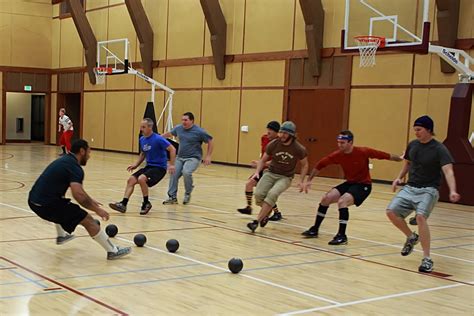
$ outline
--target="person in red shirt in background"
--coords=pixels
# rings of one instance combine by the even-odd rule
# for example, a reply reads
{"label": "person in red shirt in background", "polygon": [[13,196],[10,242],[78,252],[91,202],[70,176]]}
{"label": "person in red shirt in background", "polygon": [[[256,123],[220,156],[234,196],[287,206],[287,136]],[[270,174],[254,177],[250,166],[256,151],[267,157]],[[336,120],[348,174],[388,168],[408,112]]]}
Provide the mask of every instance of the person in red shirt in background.
{"label": "person in red shirt in background", "polygon": [[[261,136],[261,157],[265,153],[267,145],[273,140],[278,137],[278,133],[280,129],[280,124],[276,121],[272,121],[267,124],[267,133]],[[253,189],[257,184],[259,179],[257,179],[252,175],[248,180],[245,187],[245,194],[247,201],[247,206],[243,208],[238,209],[238,212],[245,214],[252,214],[252,207]],[[274,221],[278,221],[282,219],[281,213],[278,209],[277,204],[273,208],[274,214],[268,220]],[[258,160],[254,160],[250,163],[253,168],[257,168],[256,167]],[[271,163],[271,159],[266,163],[266,168]],[[263,175],[263,170],[260,174],[260,179]]]}
{"label": "person in red shirt in background", "polygon": [[312,183],[312,179],[319,174],[320,170],[332,164],[339,164],[343,169],[346,181],[332,189],[323,196],[320,202],[314,226],[302,233],[303,236],[315,238],[318,237],[318,230],[325,217],[327,211],[330,205],[337,202],[339,210],[339,229],[337,235],[327,244],[332,245],[347,244],[346,228],[348,223],[349,217],[348,207],[355,204],[358,208],[369,195],[371,191],[371,179],[369,171],[369,158],[397,161],[403,161],[402,157],[366,147],[359,147],[353,146],[354,135],[351,131],[345,130],[340,132],[337,138],[338,150],[321,159],[312,171],[305,185],[305,189],[308,190]]}

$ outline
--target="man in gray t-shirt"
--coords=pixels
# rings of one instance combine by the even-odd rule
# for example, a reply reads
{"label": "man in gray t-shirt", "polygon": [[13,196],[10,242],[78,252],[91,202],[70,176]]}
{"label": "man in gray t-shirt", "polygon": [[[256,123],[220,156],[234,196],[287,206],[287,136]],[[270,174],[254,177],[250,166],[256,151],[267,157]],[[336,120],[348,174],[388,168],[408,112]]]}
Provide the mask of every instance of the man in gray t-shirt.
{"label": "man in gray t-shirt", "polygon": [[[213,138],[202,128],[194,124],[194,115],[190,112],[185,112],[182,117],[182,123],[161,136],[168,138],[173,136],[178,137],[179,142],[179,146],[175,164],[176,172],[170,176],[168,192],[168,199],[163,202],[163,204],[177,204],[177,196],[179,177],[184,176],[185,193],[183,203],[184,204],[190,203],[191,193],[194,188],[192,174],[199,166],[202,159],[205,166],[211,164],[211,156],[213,149]],[[207,143],[207,154],[203,160],[202,146],[202,142]]]}
{"label": "man in gray t-shirt", "polygon": [[[456,191],[456,184],[453,169],[453,158],[445,146],[433,138],[434,121],[428,116],[422,116],[414,122],[414,131],[417,139],[409,143],[405,153],[405,163],[397,179],[393,181],[392,187],[395,192],[397,185],[401,183],[406,174],[410,174],[407,185],[393,198],[387,209],[387,216],[396,227],[406,235],[407,239],[401,253],[403,257],[410,254],[420,238],[424,257],[419,268],[419,272],[431,272],[433,268],[433,262],[430,257],[430,233],[427,221],[439,197],[438,188],[441,181],[442,173],[444,173],[450,192],[450,201],[454,203],[460,200],[460,196]],[[419,235],[411,231],[404,219],[415,210],[419,231]]]}

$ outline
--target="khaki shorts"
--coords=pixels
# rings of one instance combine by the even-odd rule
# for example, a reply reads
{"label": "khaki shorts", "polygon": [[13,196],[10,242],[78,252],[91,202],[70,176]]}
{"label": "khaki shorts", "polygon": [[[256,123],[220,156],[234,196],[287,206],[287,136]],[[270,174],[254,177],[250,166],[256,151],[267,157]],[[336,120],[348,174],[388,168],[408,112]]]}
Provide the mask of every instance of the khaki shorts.
{"label": "khaki shorts", "polygon": [[291,186],[292,178],[286,176],[280,175],[267,171],[261,178],[256,186],[255,195],[256,204],[260,206],[265,202],[266,203],[273,207],[276,203],[279,196]]}
{"label": "khaki shorts", "polygon": [[406,185],[393,199],[389,205],[387,211],[392,211],[400,217],[405,218],[415,210],[417,215],[422,215],[426,218],[429,217],[435,205],[439,198],[439,193],[437,189],[433,187],[428,187],[418,188]]}

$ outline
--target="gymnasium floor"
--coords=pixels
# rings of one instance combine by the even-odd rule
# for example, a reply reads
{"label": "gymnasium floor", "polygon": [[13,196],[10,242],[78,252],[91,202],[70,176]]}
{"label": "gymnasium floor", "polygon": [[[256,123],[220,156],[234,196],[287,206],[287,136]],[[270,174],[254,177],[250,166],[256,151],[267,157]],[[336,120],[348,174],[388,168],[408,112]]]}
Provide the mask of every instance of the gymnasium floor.
{"label": "gymnasium floor", "polygon": [[[404,238],[386,219],[384,210],[393,195],[388,185],[374,184],[373,193],[361,208],[350,208],[349,245],[334,247],[326,245],[337,229],[337,212],[334,206],[330,208],[319,239],[303,240],[299,234],[312,224],[317,203],[322,194],[340,180],[319,178],[309,195],[302,195],[293,187],[282,196],[278,203],[286,219],[250,234],[245,226],[251,217],[238,214],[235,209],[246,204],[243,193],[245,180],[251,173],[251,169],[214,165],[200,168],[195,176],[196,188],[190,206],[164,206],[160,204],[166,193],[168,178],[151,190],[153,209],[147,216],[139,216],[138,211],[141,201],[138,187],[131,201],[128,212],[123,215],[110,210],[110,222],[120,227],[115,242],[121,245],[130,245],[136,233],[145,233],[148,239],[147,248],[134,248],[131,256],[115,261],[107,261],[103,249],[88,237],[84,229],[76,229],[77,239],[62,246],[55,245],[55,228],[27,210],[27,193],[36,178],[48,163],[57,157],[58,148],[34,144],[0,146],[0,315],[99,315],[124,314],[141,315],[174,314],[244,314],[248,315],[301,314],[472,314],[474,307],[474,213],[470,207],[439,203],[430,219],[435,273],[429,275],[416,272],[421,259],[420,246],[410,257],[400,257],[400,249]],[[85,190],[104,204],[121,199],[127,175],[126,167],[136,159],[134,155],[94,151],[86,169]],[[237,276],[227,271],[227,260],[239,256],[244,262],[244,270]],[[169,254],[163,245],[170,238],[178,239],[182,246],[176,254]]]}

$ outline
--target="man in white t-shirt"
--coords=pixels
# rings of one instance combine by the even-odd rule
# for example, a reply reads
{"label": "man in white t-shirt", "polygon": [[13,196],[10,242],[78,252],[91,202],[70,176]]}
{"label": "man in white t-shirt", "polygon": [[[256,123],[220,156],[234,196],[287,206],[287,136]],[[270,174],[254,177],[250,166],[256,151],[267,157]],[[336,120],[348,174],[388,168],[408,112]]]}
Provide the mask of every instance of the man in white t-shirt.
{"label": "man in white t-shirt", "polygon": [[60,154],[63,155],[70,152],[71,147],[71,139],[73,135],[73,124],[70,118],[66,115],[66,111],[64,107],[59,110],[59,123],[58,132],[61,133],[59,143],[61,147],[63,152]]}

